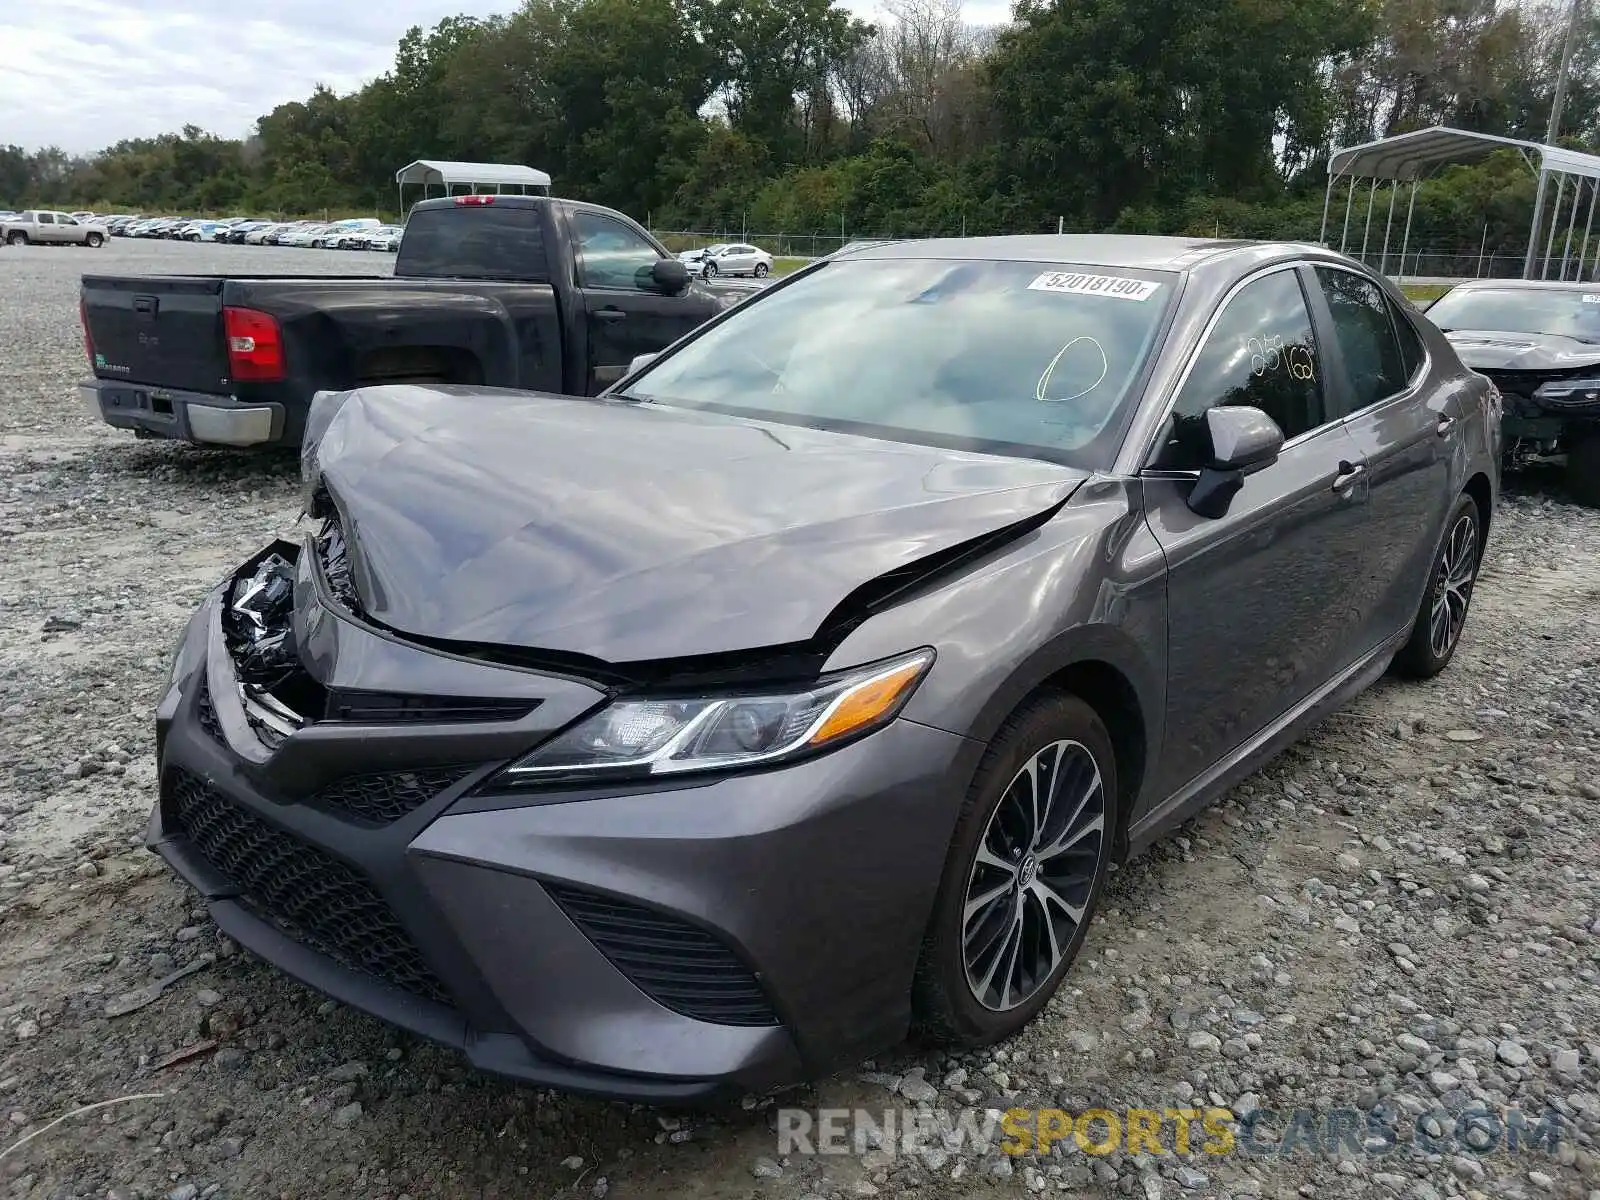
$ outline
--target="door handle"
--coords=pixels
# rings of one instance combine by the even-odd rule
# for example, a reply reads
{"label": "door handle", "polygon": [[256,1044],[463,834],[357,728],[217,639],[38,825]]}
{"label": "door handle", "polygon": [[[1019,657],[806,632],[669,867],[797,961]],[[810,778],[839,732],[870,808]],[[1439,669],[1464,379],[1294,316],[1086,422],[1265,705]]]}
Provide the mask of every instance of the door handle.
{"label": "door handle", "polygon": [[608,307],[595,311],[594,316],[603,321],[614,322],[626,319],[628,314],[624,311],[620,309],[612,307]]}
{"label": "door handle", "polygon": [[1436,427],[1436,433],[1441,437],[1447,436],[1457,423],[1457,419],[1448,415],[1444,415],[1439,417]]}
{"label": "door handle", "polygon": [[1332,488],[1336,493],[1347,494],[1364,475],[1367,469],[1364,464],[1353,464],[1346,461],[1340,463],[1339,472],[1333,481]]}

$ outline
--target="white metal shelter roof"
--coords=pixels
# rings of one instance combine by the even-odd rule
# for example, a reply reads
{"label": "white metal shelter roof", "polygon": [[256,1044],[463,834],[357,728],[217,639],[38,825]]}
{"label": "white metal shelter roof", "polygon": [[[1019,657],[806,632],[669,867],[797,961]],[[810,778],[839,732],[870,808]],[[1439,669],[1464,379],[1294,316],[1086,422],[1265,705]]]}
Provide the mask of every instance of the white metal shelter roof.
{"label": "white metal shelter roof", "polygon": [[525,165],[444,161],[438,160],[417,160],[396,171],[395,180],[400,185],[442,186],[447,190],[454,186],[463,185],[499,188],[512,186],[549,188],[552,182],[550,174]]}
{"label": "white metal shelter roof", "polygon": [[[1577,264],[1578,278],[1582,277],[1597,196],[1600,192],[1600,157],[1545,144],[1442,126],[1435,126],[1332,151],[1320,239],[1328,245],[1328,218],[1334,188],[1340,179],[1350,180],[1339,250],[1346,251],[1357,179],[1371,180],[1361,253],[1364,259],[1371,232],[1374,199],[1380,181],[1412,184],[1400,254],[1400,269],[1403,277],[1417,187],[1421,180],[1446,164],[1478,162],[1501,150],[1514,149],[1539,179],[1523,274],[1530,278],[1544,214],[1547,181],[1554,175],[1558,183],[1541,277],[1548,277],[1558,223],[1569,178],[1573,186],[1567,234],[1560,265],[1561,278],[1566,276],[1581,193],[1588,185],[1589,215]],[[1385,222],[1381,269],[1386,270],[1397,188],[1391,188],[1388,217]]]}

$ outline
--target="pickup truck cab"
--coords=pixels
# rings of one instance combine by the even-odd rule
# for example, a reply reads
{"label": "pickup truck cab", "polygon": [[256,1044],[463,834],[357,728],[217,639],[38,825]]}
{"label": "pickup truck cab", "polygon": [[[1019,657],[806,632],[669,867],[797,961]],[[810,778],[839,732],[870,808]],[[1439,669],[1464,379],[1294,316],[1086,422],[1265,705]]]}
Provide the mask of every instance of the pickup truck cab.
{"label": "pickup truck cab", "polygon": [[391,276],[84,276],[80,308],[93,376],[79,390],[92,415],[142,436],[230,446],[299,445],[311,399],[316,392],[398,382],[451,383],[592,396],[622,377],[635,357],[659,351],[734,301],[691,282],[684,267],[641,226],[615,210],[551,196],[493,196],[438,198],[413,207]]}
{"label": "pickup truck cab", "polygon": [[0,240],[9,245],[39,244],[43,245],[70,244],[98,248],[108,240],[109,234],[105,224],[94,218],[81,219],[71,214],[45,210],[27,210],[0,222]]}

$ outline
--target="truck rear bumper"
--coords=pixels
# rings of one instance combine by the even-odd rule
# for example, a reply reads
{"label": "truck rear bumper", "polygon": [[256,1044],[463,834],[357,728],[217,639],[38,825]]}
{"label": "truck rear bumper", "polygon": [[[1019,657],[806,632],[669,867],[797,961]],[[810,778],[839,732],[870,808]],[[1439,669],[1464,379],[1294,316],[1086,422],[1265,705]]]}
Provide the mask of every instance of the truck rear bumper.
{"label": "truck rear bumper", "polygon": [[285,422],[283,406],[275,403],[245,404],[230,396],[186,392],[104,380],[94,380],[79,385],[79,396],[89,414],[114,427],[131,429],[144,435],[203,444],[243,447],[266,445],[282,440]]}

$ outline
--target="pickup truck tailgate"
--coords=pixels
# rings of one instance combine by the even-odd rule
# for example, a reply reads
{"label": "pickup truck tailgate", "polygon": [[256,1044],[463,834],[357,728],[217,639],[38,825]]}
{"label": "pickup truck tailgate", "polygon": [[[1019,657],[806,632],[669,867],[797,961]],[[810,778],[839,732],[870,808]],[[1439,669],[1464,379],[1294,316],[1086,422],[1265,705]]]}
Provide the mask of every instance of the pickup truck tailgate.
{"label": "pickup truck tailgate", "polygon": [[221,295],[224,279],[203,277],[112,277],[86,275],[83,280],[82,298],[96,377],[104,379],[143,383],[179,390],[219,393],[230,390],[230,369],[224,342]]}

